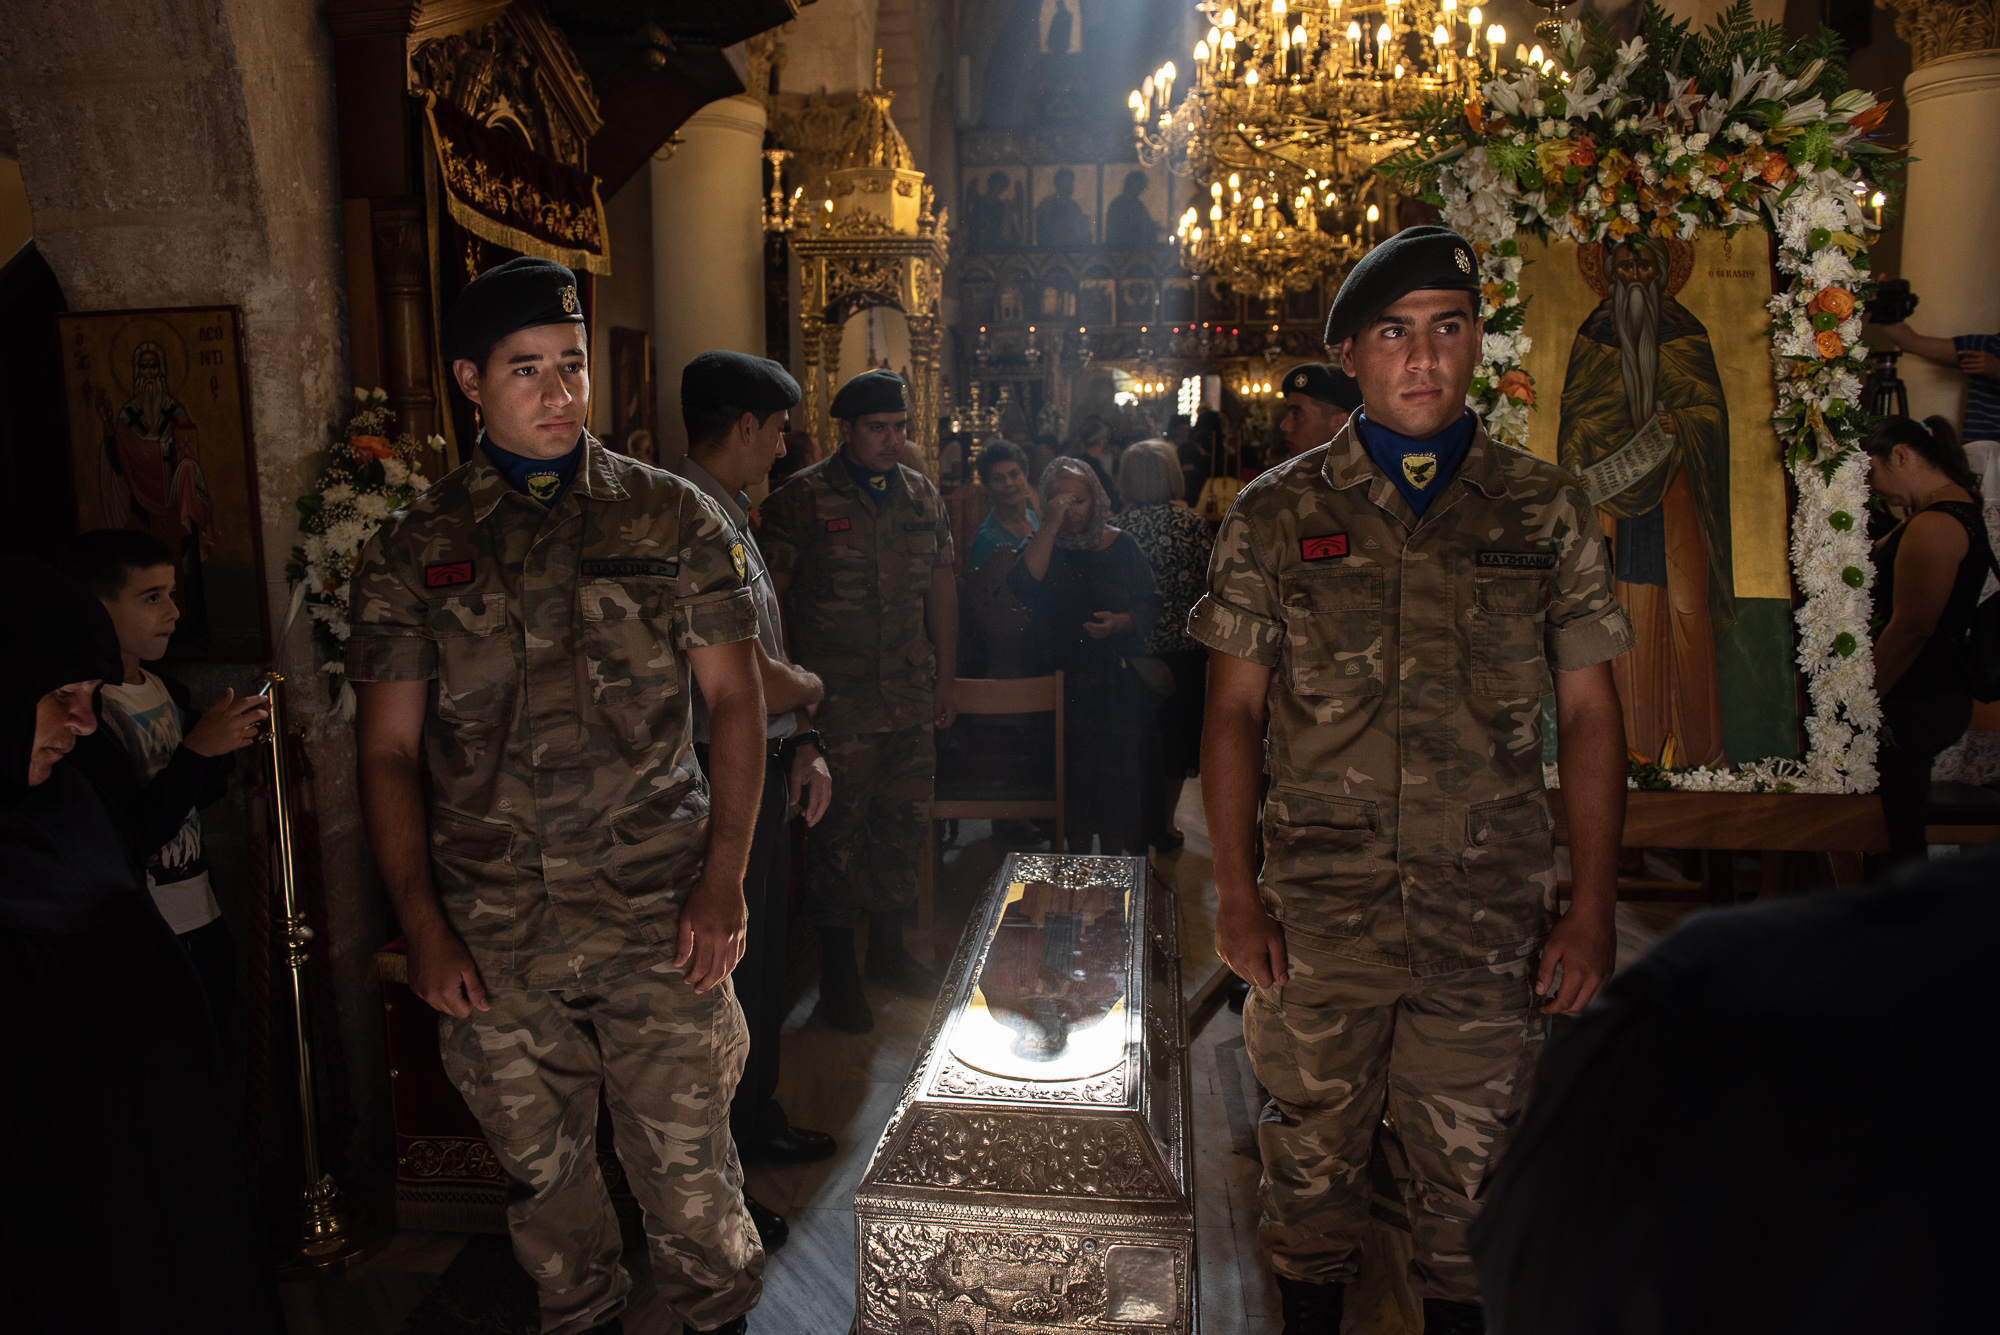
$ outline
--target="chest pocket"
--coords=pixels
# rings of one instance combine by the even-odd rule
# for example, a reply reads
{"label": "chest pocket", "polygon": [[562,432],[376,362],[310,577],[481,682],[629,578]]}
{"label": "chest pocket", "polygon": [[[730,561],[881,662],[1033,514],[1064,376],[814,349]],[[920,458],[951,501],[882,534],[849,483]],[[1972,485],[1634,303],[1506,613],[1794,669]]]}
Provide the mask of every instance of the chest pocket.
{"label": "chest pocket", "polygon": [[1468,611],[1471,634],[1470,686],[1474,695],[1511,699],[1541,698],[1554,688],[1544,651],[1546,614],[1552,595],[1551,574],[1539,571],[1481,570],[1474,572],[1472,606]]}
{"label": "chest pocket", "polygon": [[672,583],[664,578],[586,579],[578,584],[580,669],[585,673],[584,696],[629,746],[650,747],[662,740],[661,727],[681,690],[681,665],[673,644],[674,592]]}
{"label": "chest pocket", "polygon": [[910,573],[914,579],[927,583],[931,571],[935,566],[939,543],[935,526],[930,523],[905,522],[902,526],[900,549],[906,554]]}
{"label": "chest pocket", "polygon": [[508,719],[519,675],[506,600],[498,593],[470,593],[435,599],[428,604],[427,628],[438,649],[438,716],[463,731],[466,726],[499,722]]}
{"label": "chest pocket", "polygon": [[1383,693],[1383,618],[1384,576],[1378,568],[1355,567],[1286,575],[1280,590],[1286,627],[1285,662],[1290,689],[1302,696],[1371,696]]}

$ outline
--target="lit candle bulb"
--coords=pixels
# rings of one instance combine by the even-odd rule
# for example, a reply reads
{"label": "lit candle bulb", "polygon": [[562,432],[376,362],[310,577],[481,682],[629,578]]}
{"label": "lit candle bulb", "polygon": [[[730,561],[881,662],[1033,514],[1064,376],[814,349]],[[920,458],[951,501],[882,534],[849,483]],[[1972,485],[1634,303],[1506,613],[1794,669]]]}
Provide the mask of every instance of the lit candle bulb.
{"label": "lit candle bulb", "polygon": [[1517,62],[1526,62],[1529,54],[1525,44],[1517,43],[1515,54],[1515,58]]}
{"label": "lit candle bulb", "polygon": [[1226,8],[1223,12],[1219,25],[1225,30],[1233,29],[1236,24],[1236,11],[1232,8]]}
{"label": "lit candle bulb", "polygon": [[1253,91],[1259,79],[1259,75],[1256,68],[1252,66],[1245,71],[1245,82]]}
{"label": "lit candle bulb", "polygon": [[1349,47],[1350,63],[1356,66],[1360,64],[1361,56],[1362,30],[1358,21],[1350,21],[1346,34]]}
{"label": "lit candle bulb", "polygon": [[1223,192],[1223,185],[1219,182],[1211,183],[1210,192],[1213,197],[1219,200]]}
{"label": "lit candle bulb", "polygon": [[1503,47],[1506,34],[1503,26],[1496,23],[1488,27],[1486,31],[1486,39],[1490,54],[1496,54]]}
{"label": "lit candle bulb", "polygon": [[1449,42],[1450,36],[1444,25],[1440,23],[1434,30],[1432,36],[1433,44],[1442,50]]}
{"label": "lit candle bulb", "polygon": [[1272,0],[1271,7],[1271,13],[1275,16],[1281,18],[1287,13],[1287,9],[1285,0]]}
{"label": "lit candle bulb", "polygon": [[1143,104],[1150,106],[1153,102],[1155,87],[1154,79],[1150,75],[1142,81],[1139,91],[1139,95]]}
{"label": "lit candle bulb", "polygon": [[1135,90],[1128,96],[1128,105],[1134,116],[1135,122],[1143,123],[1145,116],[1145,103],[1140,91]]}
{"label": "lit candle bulb", "polygon": [[1546,60],[1542,47],[1537,43],[1528,53],[1528,59],[1531,64],[1538,67],[1542,66]]}
{"label": "lit candle bulb", "polygon": [[1217,27],[1211,26],[1206,35],[1206,41],[1211,51],[1219,49],[1220,43],[1220,33]]}
{"label": "lit candle bulb", "polygon": [[1232,191],[1236,191],[1240,189],[1240,177],[1238,173],[1232,172],[1228,179],[1228,185]]}
{"label": "lit candle bulb", "polygon": [[1378,69],[1383,65],[1392,36],[1390,27],[1385,22],[1376,31],[1376,49],[1375,62]]}
{"label": "lit candle bulb", "polygon": [[1205,41],[1198,40],[1193,51],[1193,59],[1199,64],[1206,62],[1209,56],[1209,49]]}
{"label": "lit candle bulb", "polygon": [[1366,220],[1371,224],[1379,221],[1380,217],[1380,212],[1378,207],[1371,203],[1366,210]]}
{"label": "lit candle bulb", "polygon": [[1476,38],[1478,27],[1482,20],[1482,11],[1478,5],[1474,5],[1467,11],[1466,21],[1473,30]]}
{"label": "lit candle bulb", "polygon": [[1209,217],[1212,222],[1220,222],[1222,217],[1223,210],[1219,202],[1212,205],[1210,210]]}

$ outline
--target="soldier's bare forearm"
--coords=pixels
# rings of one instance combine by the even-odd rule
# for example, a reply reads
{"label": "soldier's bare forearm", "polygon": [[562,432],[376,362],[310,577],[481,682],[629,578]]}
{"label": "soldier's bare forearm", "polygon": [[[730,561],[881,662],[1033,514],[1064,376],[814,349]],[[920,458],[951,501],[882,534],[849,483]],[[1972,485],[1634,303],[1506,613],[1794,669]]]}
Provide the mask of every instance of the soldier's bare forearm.
{"label": "soldier's bare forearm", "polygon": [[1626,747],[1620,706],[1609,662],[1585,669],[1555,674],[1558,726],[1558,769],[1568,819],[1573,883],[1572,912],[1609,913],[1615,904],[1617,863],[1626,804]]}
{"label": "soldier's bare forearm", "polygon": [[934,646],[939,681],[954,681],[956,677],[958,610],[956,580],[950,567],[932,570],[926,603],[927,627]]}
{"label": "soldier's bare forearm", "polygon": [[752,641],[758,673],[764,694],[766,708],[773,714],[787,713],[799,709],[816,707],[824,697],[823,684],[818,676],[800,667],[771,658],[759,641]]}
{"label": "soldier's bare forearm", "polygon": [[365,683],[355,683],[357,699],[356,737],[359,796],[365,827],[392,903],[405,934],[415,942],[451,932],[437,900],[431,879],[419,762],[423,718],[427,703],[427,682]]}
{"label": "soldier's bare forearm", "polygon": [[709,709],[712,803],[704,881],[726,881],[740,891],[763,787],[766,708],[749,641],[689,650],[689,662]]}
{"label": "soldier's bare forearm", "polygon": [[1226,900],[1256,902],[1255,833],[1261,791],[1269,668],[1220,652],[1211,652],[1201,756],[1201,782],[1203,801],[1211,838],[1218,896]]}

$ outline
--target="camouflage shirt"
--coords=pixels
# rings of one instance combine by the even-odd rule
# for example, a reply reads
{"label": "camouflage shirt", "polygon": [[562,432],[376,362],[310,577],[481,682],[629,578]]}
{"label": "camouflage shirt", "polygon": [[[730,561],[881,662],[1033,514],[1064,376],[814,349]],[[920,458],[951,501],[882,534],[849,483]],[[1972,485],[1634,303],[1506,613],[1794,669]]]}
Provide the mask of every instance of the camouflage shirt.
{"label": "camouflage shirt", "polygon": [[706,846],[709,798],[690,745],[688,649],[746,639],[757,633],[754,607],[730,548],[729,530],[711,502],[683,480],[609,451],[589,436],[576,479],[551,510],[517,493],[480,453],[389,518],[364,550],[352,587],[346,674],[353,681],[431,681],[423,745],[431,779],[429,837],[437,896],[490,986],[542,988],[621,976],[672,946],[681,900],[697,881]]}
{"label": "camouflage shirt", "polygon": [[1613,597],[1606,544],[1591,505],[1568,473],[1477,433],[1457,474],[1418,520],[1395,486],[1370,460],[1350,424],[1333,440],[1267,472],[1243,490],[1217,536],[1206,594],[1190,615],[1190,634],[1212,648],[1274,669],[1269,690],[1262,897],[1286,929],[1344,957],[1436,973],[1533,953],[1546,933],[1555,897],[1551,818],[1542,779],[1542,701],[1553,689],[1552,671],[1578,670],[1625,653],[1634,643],[1629,619]]}
{"label": "camouflage shirt", "polygon": [[948,517],[936,489],[922,473],[902,465],[891,476],[887,498],[878,503],[866,498],[838,453],[798,473],[764,502],[759,541],[771,572],[790,577],[787,607],[791,647],[799,665],[822,676],[827,694],[815,718],[817,728],[835,735],[904,730],[931,725],[936,658],[926,627],[925,606],[932,571],[953,565],[953,546]]}

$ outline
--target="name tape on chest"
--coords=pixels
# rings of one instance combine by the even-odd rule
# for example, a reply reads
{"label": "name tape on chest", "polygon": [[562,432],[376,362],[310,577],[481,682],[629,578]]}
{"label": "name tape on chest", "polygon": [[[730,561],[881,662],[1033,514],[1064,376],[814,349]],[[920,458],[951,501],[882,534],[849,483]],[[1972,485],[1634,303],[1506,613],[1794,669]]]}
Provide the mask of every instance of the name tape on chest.
{"label": "name tape on chest", "polygon": [[838,518],[825,521],[825,531],[829,533],[836,533],[849,531],[853,525],[849,518]]}
{"label": "name tape on chest", "polygon": [[660,558],[624,557],[625,558],[587,559],[581,562],[581,575],[586,578],[678,578],[678,562]]}
{"label": "name tape on chest", "polygon": [[1554,570],[1557,564],[1557,555],[1553,552],[1479,551],[1476,558],[1478,567],[1492,569],[1527,570]]}
{"label": "name tape on chest", "polygon": [[424,573],[425,587],[433,589],[450,587],[472,583],[474,577],[472,561],[461,562],[437,563],[426,566]]}
{"label": "name tape on chest", "polygon": [[929,522],[917,522],[913,523],[905,523],[902,530],[908,533],[928,533],[934,531],[935,525]]}
{"label": "name tape on chest", "polygon": [[1342,533],[1301,539],[1300,545],[1302,561],[1313,562],[1346,557],[1349,553],[1349,536]]}

